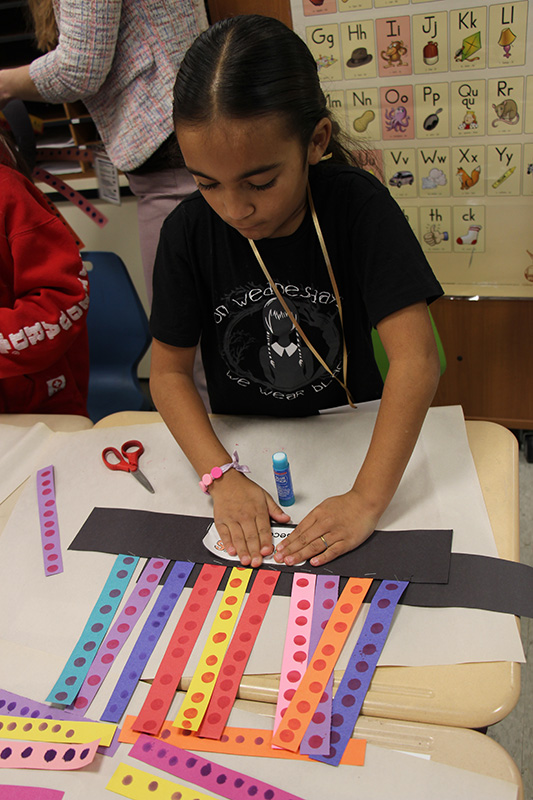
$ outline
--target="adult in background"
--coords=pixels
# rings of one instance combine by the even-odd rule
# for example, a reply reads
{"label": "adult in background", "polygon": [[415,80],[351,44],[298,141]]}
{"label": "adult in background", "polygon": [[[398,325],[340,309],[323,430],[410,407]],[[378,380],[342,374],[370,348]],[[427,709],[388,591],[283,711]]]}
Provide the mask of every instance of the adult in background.
{"label": "adult in background", "polygon": [[0,70],[0,109],[13,98],[54,103],[83,101],[92,117],[112,162],[127,175],[132,191],[138,198],[138,213],[142,260],[149,301],[152,293],[152,272],[161,224],[170,211],[197,186],[184,168],[173,130],[172,115],[172,89],[177,69],[185,52],[199,33],[207,27],[207,19],[203,0],[93,0],[29,0],[39,48],[48,52],[28,65]]}

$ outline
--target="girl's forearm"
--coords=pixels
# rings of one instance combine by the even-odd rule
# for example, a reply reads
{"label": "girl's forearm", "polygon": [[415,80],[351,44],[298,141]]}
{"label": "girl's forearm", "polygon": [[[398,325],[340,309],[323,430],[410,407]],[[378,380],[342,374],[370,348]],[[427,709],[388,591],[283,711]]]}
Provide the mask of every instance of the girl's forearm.
{"label": "girl's forearm", "polygon": [[371,510],[380,515],[385,511],[395,493],[416,444],[421,428],[437,387],[439,376],[439,368],[433,359],[421,362],[416,370],[412,363],[408,365],[391,363],[387,376],[371,442],[364,461],[353,485],[353,490],[364,497]]}
{"label": "girl's forearm", "polygon": [[214,467],[231,461],[231,457],[216,436],[201,398],[197,391],[192,378],[184,374],[169,373],[161,375],[152,375],[150,382],[151,394],[156,407],[176,441],[200,477]]}

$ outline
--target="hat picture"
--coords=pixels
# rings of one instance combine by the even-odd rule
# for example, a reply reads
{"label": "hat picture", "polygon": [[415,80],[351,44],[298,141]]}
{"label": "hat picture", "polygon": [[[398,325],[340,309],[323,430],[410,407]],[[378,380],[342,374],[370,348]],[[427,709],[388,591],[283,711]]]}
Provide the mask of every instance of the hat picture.
{"label": "hat picture", "polygon": [[359,67],[367,64],[372,60],[373,56],[367,52],[366,48],[362,47],[355,49],[352,53],[351,58],[347,62],[347,66],[353,68]]}

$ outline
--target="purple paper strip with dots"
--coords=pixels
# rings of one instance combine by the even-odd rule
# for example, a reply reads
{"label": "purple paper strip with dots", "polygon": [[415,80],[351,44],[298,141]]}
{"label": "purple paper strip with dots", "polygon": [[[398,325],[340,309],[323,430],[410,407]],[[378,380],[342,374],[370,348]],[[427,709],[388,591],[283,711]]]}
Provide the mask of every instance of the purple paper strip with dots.
{"label": "purple paper strip with dots", "polygon": [[[330,732],[334,677],[332,673],[327,683],[316,710],[302,740],[300,747],[300,753],[305,755],[316,754],[328,754],[330,747]],[[338,599],[339,576],[333,576],[317,575],[310,640],[309,659],[314,652]]]}
{"label": "purple paper strip with dots", "polygon": [[372,601],[362,630],[356,645],[351,655],[343,677],[333,700],[330,742],[330,753],[326,755],[311,755],[311,759],[338,766],[352,734],[372,678],[392,623],[393,614],[399,600],[408,585],[409,581],[391,581],[383,580],[380,585]]}
{"label": "purple paper strip with dots", "polygon": [[99,647],[112,621],[114,614],[127,587],[139,558],[134,556],[119,555],[116,559],[100,595],[91,613],[80,638],[76,644],[59,678],[46,699],[50,702],[67,705],[73,702],[96,655]]}
{"label": "purple paper strip with dots", "polygon": [[64,791],[43,787],[25,786],[0,784],[0,797],[4,800],[61,800],[64,796]]}
{"label": "purple paper strip with dots", "polygon": [[63,572],[63,566],[57,514],[55,493],[54,470],[52,465],[37,471],[37,483],[38,505],[44,568],[46,576],[56,575]]}
{"label": "purple paper strip with dots", "polygon": [[264,800],[301,800],[300,797],[234,770],[222,766],[203,757],[173,745],[164,744],[142,733],[130,751],[129,755],[151,766],[165,771],[180,779],[191,783],[203,789],[231,800],[250,800],[250,798],[264,798]]}
{"label": "purple paper strip with dots", "polygon": [[[96,721],[87,719],[83,714],[72,710],[49,706],[20,695],[0,689],[0,714],[27,717],[33,719],[40,718],[45,719]],[[118,728],[112,742],[109,746],[99,745],[98,752],[104,755],[111,756],[115,753],[119,745],[118,738],[119,732]]]}
{"label": "purple paper strip with dots", "polygon": [[112,626],[104,640],[88,672],[81,688],[74,702],[74,707],[81,710],[89,707],[116,657],[129,636],[158,585],[162,575],[169,563],[167,559],[154,559],[150,560],[132,591],[116,621]]}
{"label": "purple paper strip with dots", "polygon": [[30,769],[68,770],[84,767],[92,762],[97,751],[98,740],[87,744],[79,744],[59,743],[51,744],[47,742],[30,742],[22,740],[14,740],[12,741],[4,741],[0,746],[0,768],[17,769],[25,768]]}
{"label": "purple paper strip with dots", "polygon": [[194,566],[194,563],[176,561],[166,580],[145,624],[142,629],[101,717],[103,721],[118,723],[128,704],[149,658],[155,647]]}
{"label": "purple paper strip with dots", "polygon": [[295,573],[293,577],[292,588],[280,679],[278,698],[274,723],[275,732],[303,675],[307,666],[316,580],[316,576],[311,574]]}

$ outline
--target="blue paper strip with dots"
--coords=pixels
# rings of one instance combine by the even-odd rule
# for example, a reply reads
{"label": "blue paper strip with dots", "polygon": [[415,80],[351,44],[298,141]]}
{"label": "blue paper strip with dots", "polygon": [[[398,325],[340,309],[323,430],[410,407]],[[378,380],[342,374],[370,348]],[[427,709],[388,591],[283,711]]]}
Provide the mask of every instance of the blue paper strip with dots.
{"label": "blue paper strip with dots", "polygon": [[396,606],[409,583],[408,581],[399,581],[383,580],[372,601],[362,630],[333,700],[329,755],[311,755],[311,759],[338,766],[351,736],[388,634]]}
{"label": "blue paper strip with dots", "polygon": [[119,555],[116,559],[101,593],[91,613],[83,631],[60,676],[47,698],[47,701],[67,705],[73,703],[110,625],[120,602],[128,585],[139,558],[133,556]]}
{"label": "blue paper strip with dots", "polygon": [[143,628],[119,678],[101,718],[104,721],[118,723],[129,702],[149,658],[164,628],[192,570],[195,565],[189,562],[176,562],[164,584],[157,600]]}

